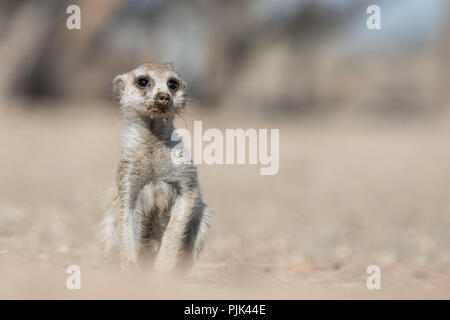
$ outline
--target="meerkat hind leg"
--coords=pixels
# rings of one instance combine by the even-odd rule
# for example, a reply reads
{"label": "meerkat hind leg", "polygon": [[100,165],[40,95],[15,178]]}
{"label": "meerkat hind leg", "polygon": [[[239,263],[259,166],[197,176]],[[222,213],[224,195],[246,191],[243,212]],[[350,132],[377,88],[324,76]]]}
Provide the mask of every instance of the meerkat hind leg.
{"label": "meerkat hind leg", "polygon": [[206,237],[212,221],[212,212],[210,208],[200,201],[199,202],[194,209],[192,213],[191,219],[187,227],[187,230],[185,236],[185,251],[190,253],[191,258],[197,258],[202,250]]}
{"label": "meerkat hind leg", "polygon": [[200,195],[192,196],[183,195],[185,196],[178,196],[171,211],[170,220],[161,242],[161,246],[155,261],[155,269],[158,271],[187,270],[201,250],[207,231],[209,227],[211,214],[209,209],[201,200]]}
{"label": "meerkat hind leg", "polygon": [[142,256],[146,262],[151,263],[159,250],[160,243],[163,233],[167,226],[169,219],[170,210],[176,196],[176,190],[170,185],[164,182],[151,183],[145,185],[139,195],[137,204],[139,209],[139,213],[141,217],[141,230],[140,235],[141,245],[140,256]]}

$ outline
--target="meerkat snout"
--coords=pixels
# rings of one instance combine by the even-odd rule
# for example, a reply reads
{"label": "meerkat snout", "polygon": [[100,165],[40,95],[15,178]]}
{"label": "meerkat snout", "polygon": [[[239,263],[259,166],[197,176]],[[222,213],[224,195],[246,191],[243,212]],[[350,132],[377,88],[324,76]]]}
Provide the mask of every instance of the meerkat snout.
{"label": "meerkat snout", "polygon": [[162,92],[158,92],[156,95],[156,99],[155,103],[159,106],[166,106],[171,102],[171,98],[169,94]]}

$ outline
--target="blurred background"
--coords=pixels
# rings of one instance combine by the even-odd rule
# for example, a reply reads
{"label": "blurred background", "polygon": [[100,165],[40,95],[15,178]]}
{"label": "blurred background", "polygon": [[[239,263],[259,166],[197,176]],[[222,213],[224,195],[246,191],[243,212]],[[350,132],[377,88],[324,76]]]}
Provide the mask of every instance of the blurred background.
{"label": "blurred background", "polygon": [[[241,284],[243,279],[255,286],[268,286],[270,291],[248,289],[248,297],[375,297],[365,287],[366,267],[377,263],[383,271],[383,289],[376,297],[450,297],[450,193],[449,110],[450,44],[450,4],[445,0],[376,0],[192,0],[85,0],[78,1],[46,0],[0,1],[0,182],[0,264],[5,271],[0,276],[0,297],[73,297],[49,277],[48,269],[64,278],[65,266],[75,263],[105,278],[95,239],[95,228],[102,214],[102,195],[113,181],[119,152],[119,135],[122,123],[116,106],[111,103],[112,78],[146,61],[174,62],[176,70],[186,79],[193,103],[177,125],[191,128],[193,120],[203,120],[203,128],[280,128],[280,174],[262,177],[255,166],[200,166],[199,172],[205,200],[216,210],[215,224],[203,255],[193,274],[203,293],[206,286],[221,297],[237,296],[235,290],[221,296],[224,284]],[[66,8],[73,3],[81,7],[81,30],[68,30]],[[366,8],[374,3],[381,8],[381,30],[368,30]],[[118,291],[103,291],[99,283],[87,293],[88,297],[117,297]],[[163,297],[140,288],[126,294],[139,297]],[[26,267],[39,265],[46,284]]]}
{"label": "blurred background", "polygon": [[[308,113],[325,112],[328,116],[341,112],[363,112],[378,116],[410,116],[436,113],[447,103],[449,41],[448,4],[442,0],[423,1],[419,0],[378,1],[382,15],[382,30],[368,30],[366,9],[372,1],[319,1],[297,0],[273,1],[163,1],[153,0],[113,1],[45,1],[1,1],[0,29],[2,70],[0,81],[2,93],[11,98],[24,97],[31,99],[110,99],[110,78],[117,74],[130,70],[144,61],[171,61],[189,82],[191,95],[209,108],[217,108],[221,103],[238,101],[246,105],[249,112],[282,115],[293,113]],[[82,9],[82,30],[67,30],[66,25],[66,8],[74,2]]]}

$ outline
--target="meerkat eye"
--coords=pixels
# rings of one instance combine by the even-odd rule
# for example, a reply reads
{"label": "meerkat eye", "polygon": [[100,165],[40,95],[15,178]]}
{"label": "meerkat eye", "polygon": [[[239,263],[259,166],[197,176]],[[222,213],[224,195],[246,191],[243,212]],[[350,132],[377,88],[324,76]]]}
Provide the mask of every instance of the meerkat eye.
{"label": "meerkat eye", "polygon": [[174,91],[175,91],[179,88],[179,84],[178,80],[172,78],[171,80],[170,78],[167,84],[170,89]]}
{"label": "meerkat eye", "polygon": [[150,82],[149,79],[148,79],[144,77],[139,77],[137,80],[137,84],[141,87],[143,88],[149,85]]}

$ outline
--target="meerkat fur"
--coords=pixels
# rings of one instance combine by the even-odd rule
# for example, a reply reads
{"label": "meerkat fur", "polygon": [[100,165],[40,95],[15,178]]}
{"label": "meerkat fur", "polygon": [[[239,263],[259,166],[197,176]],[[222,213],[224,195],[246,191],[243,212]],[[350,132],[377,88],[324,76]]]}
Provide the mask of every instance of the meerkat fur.
{"label": "meerkat fur", "polygon": [[161,271],[188,270],[201,251],[212,217],[211,210],[202,201],[196,169],[193,163],[174,164],[170,153],[177,143],[170,140],[174,131],[173,120],[185,107],[187,97],[185,81],[175,72],[171,64],[146,63],[129,72],[118,76],[113,81],[113,94],[115,101],[120,104],[122,114],[125,120],[125,127],[121,135],[121,151],[115,185],[109,190],[107,198],[108,207],[99,232],[105,256],[118,256],[122,266],[137,266],[140,260],[150,261],[154,268]]}

